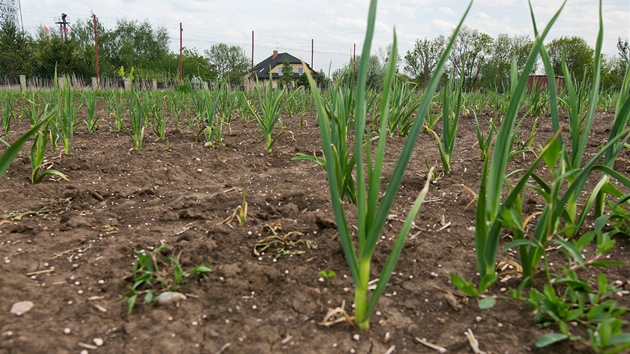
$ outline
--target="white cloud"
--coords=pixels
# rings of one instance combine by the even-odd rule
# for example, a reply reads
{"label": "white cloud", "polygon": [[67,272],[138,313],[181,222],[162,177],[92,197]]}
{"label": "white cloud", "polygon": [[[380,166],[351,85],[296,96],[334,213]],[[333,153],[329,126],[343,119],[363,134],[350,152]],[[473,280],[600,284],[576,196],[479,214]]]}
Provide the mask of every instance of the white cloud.
{"label": "white cloud", "polygon": [[437,10],[440,13],[448,15],[455,15],[456,13],[449,7],[438,7]]}
{"label": "white cloud", "polygon": [[447,21],[439,20],[435,20],[431,21],[433,27],[439,32],[445,32],[452,31],[455,27],[456,25]]}

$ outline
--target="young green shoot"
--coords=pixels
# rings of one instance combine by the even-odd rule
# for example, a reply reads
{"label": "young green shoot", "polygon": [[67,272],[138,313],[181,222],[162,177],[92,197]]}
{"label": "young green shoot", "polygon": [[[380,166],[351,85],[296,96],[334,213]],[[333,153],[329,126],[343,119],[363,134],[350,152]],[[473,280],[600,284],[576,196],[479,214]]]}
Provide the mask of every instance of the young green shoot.
{"label": "young green shoot", "polygon": [[[369,9],[366,35],[357,74],[355,120],[355,146],[357,193],[357,201],[356,250],[346,217],[339,190],[338,176],[335,172],[335,156],[332,142],[330,120],[319,95],[313,94],[316,105],[332,204],[341,243],[355,287],[355,311],[354,322],[361,330],[368,330],[371,316],[390,279],[414,220],[428,191],[431,172],[428,172],[424,187],[420,192],[404,222],[378,278],[376,288],[370,293],[369,286],[371,274],[372,257],[393,204],[425,117],[431,103],[432,94],[437,88],[442,71],[446,63],[453,44],[472,3],[468,7],[442,55],[428,86],[402,151],[395,166],[384,194],[382,194],[381,186],[390,102],[391,88],[395,74],[397,53],[397,41],[394,33],[390,59],[387,67],[380,107],[380,126],[378,134],[376,152],[372,155],[371,136],[366,134],[366,113],[367,105],[366,88],[367,68],[375,25],[377,0],[371,0]],[[316,86],[313,78],[308,75],[311,87]]]}

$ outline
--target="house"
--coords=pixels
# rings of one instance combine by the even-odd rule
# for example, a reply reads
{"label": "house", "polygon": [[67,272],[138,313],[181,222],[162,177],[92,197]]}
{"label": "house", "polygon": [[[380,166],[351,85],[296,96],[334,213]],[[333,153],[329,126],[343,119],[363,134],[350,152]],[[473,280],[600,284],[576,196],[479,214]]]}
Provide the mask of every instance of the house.
{"label": "house", "polygon": [[293,69],[292,82],[294,86],[305,70],[310,70],[311,75],[316,78],[317,74],[308,64],[304,63],[299,59],[287,53],[280,53],[276,50],[274,50],[272,55],[256,65],[251,70],[244,74],[244,83],[246,91],[252,90],[256,84],[263,85],[268,84],[271,77],[273,87],[277,87],[278,83],[278,79],[282,76],[282,70],[283,64],[286,60],[290,64]]}
{"label": "house", "polygon": [[[547,75],[533,75],[533,74],[528,77],[527,87],[528,91],[537,90],[543,91],[547,89],[549,84],[549,80]],[[560,92],[564,85],[564,77],[560,76],[555,76],[556,86],[556,92]]]}

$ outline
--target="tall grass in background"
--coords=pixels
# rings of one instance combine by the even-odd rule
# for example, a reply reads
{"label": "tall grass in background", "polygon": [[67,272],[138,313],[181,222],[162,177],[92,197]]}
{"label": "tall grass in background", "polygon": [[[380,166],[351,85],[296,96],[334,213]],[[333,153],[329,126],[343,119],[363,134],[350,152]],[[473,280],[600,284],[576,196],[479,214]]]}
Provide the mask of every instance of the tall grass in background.
{"label": "tall grass in background", "polygon": [[138,151],[141,150],[145,134],[145,129],[147,124],[149,107],[148,102],[145,102],[146,98],[140,95],[137,88],[133,84],[129,97],[129,118],[130,128],[123,124],[123,128],[132,140],[133,148]]}
{"label": "tall grass in background", "polygon": [[1,94],[2,100],[2,108],[1,112],[2,116],[1,119],[3,127],[4,135],[3,135],[5,139],[9,137],[11,129],[11,122],[15,117],[15,97],[9,92],[4,92]]}
{"label": "tall grass in background", "polygon": [[26,133],[21,136],[6,149],[0,156],[0,178],[3,177],[13,161],[19,153],[22,147],[30,137],[36,134],[41,130],[43,126],[47,125],[50,121],[52,116],[48,115],[32,126]]}
{"label": "tall grass in background", "polygon": [[98,129],[98,126],[100,118],[96,113],[97,96],[97,92],[94,90],[86,90],[82,96],[84,103],[86,107],[86,117],[83,121],[86,125],[88,132],[91,133]]}
{"label": "tall grass in background", "polygon": [[[330,128],[330,137],[333,157],[334,171],[337,177],[337,190],[341,199],[347,198],[350,203],[356,204],[356,183],[353,174],[356,160],[352,150],[349,146],[348,137],[350,133],[354,130],[355,122],[353,116],[353,112],[355,108],[354,90],[349,86],[343,84],[339,84],[332,87],[327,91],[324,104],[325,113],[329,120]],[[299,153],[293,160],[310,160],[327,169],[326,156],[310,155]]]}
{"label": "tall grass in background", "polygon": [[389,137],[393,137],[396,132],[401,136],[407,136],[410,129],[414,121],[413,116],[421,102],[415,90],[415,83],[407,82],[403,82],[396,77],[394,81],[393,91],[391,99],[390,116],[388,125]]}
{"label": "tall grass in background", "polygon": [[286,134],[294,134],[288,130],[283,130],[273,137],[274,130],[281,121],[281,116],[283,108],[288,100],[293,99],[291,94],[285,100],[286,92],[284,89],[275,89],[271,87],[264,87],[264,85],[256,85],[256,91],[260,110],[248,101],[249,110],[256,121],[265,138],[265,148],[267,152],[271,152],[273,146],[280,137]]}
{"label": "tall grass in background", "polygon": [[77,113],[81,106],[76,107],[75,102],[76,92],[72,88],[67,78],[63,78],[63,85],[59,84],[56,70],[55,68],[53,96],[53,107],[55,114],[51,123],[51,140],[53,149],[55,149],[59,140],[66,155],[70,155],[74,139],[75,126],[79,124],[76,121]]}
{"label": "tall grass in background", "polygon": [[166,115],[164,102],[165,96],[159,93],[156,93],[148,95],[150,110],[150,117],[149,121],[150,123],[151,129],[158,139],[159,140],[166,140],[166,130],[169,119],[167,115]]}
{"label": "tall grass in background", "polygon": [[[522,99],[526,86],[528,77],[527,73],[531,72],[538,58],[538,54],[542,47],[544,39],[559,16],[564,5],[555,13],[542,33],[538,34],[523,70],[524,74],[517,78],[516,63],[512,62],[512,85],[510,89],[510,100],[493,145],[491,154],[487,157],[483,168],[479,191],[475,224],[475,243],[480,280],[479,287],[482,293],[497,280],[495,269],[496,262],[504,219],[511,217],[509,211],[517,201],[520,192],[529,177],[533,172],[532,168],[526,171],[517,184],[513,186],[506,199],[502,203],[502,195],[507,175],[507,169],[514,136],[514,128]],[[532,166],[533,168],[546,154],[543,150]],[[547,151],[552,147],[546,147]]]}
{"label": "tall grass in background", "polygon": [[436,140],[442,163],[445,175],[451,173],[451,161],[455,145],[459,120],[461,114],[462,104],[462,86],[463,80],[451,77],[445,86],[442,91],[442,141],[434,130],[428,128]]}
{"label": "tall grass in background", "polygon": [[199,139],[199,136],[203,135],[206,142],[213,148],[215,148],[216,144],[222,142],[222,128],[223,122],[220,110],[219,103],[221,98],[226,92],[219,89],[212,92],[205,90],[201,92],[201,101],[202,109],[200,113],[201,115],[202,128],[197,133],[196,139]]}
{"label": "tall grass in background", "polygon": [[[367,29],[357,76],[355,118],[354,155],[356,160],[357,210],[356,243],[350,232],[339,190],[339,177],[335,171],[335,154],[333,148],[330,120],[320,96],[313,89],[313,95],[316,105],[333,209],[342,246],[355,287],[355,313],[354,320],[359,329],[368,330],[370,318],[391,277],[414,219],[418,212],[427,192],[431,173],[427,173],[427,180],[424,187],[420,192],[402,226],[389,255],[380,273],[375,289],[370,293],[367,286],[370,282],[372,257],[399,188],[417,138],[423,126],[423,120],[431,104],[432,95],[438,85],[441,74],[462,24],[473,2],[469,5],[442,55],[429,84],[407,139],[390,178],[384,194],[381,194],[381,181],[391,98],[391,89],[395,71],[395,64],[397,56],[397,42],[395,34],[390,59],[387,67],[383,91],[379,108],[380,118],[376,151],[372,154],[371,135],[366,133],[366,121],[367,109],[366,86],[367,68],[375,25],[377,1],[372,0],[369,7]],[[313,77],[309,76],[310,87],[316,87]]]}

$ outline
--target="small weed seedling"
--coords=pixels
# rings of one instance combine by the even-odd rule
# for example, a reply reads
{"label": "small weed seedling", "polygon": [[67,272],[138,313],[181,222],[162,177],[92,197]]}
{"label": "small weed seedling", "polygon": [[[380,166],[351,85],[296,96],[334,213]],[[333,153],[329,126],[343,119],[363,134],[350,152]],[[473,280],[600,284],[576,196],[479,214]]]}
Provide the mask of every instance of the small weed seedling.
{"label": "small weed seedling", "polygon": [[130,315],[136,303],[138,296],[144,294],[144,303],[149,304],[155,302],[158,294],[164,291],[176,291],[185,286],[184,278],[193,275],[207,276],[205,274],[211,272],[211,268],[206,265],[199,265],[188,271],[184,272],[178,260],[172,257],[168,257],[163,254],[166,249],[166,245],[162,243],[151,252],[142,251],[135,251],[135,259],[132,272],[133,285],[129,289],[123,296],[127,303],[127,315]]}
{"label": "small weed seedling", "polygon": [[326,283],[327,283],[332,279],[336,277],[338,275],[333,271],[328,269],[326,270],[321,270],[316,274]]}
{"label": "small weed seedling", "polygon": [[236,217],[239,222],[239,226],[245,226],[247,217],[248,205],[246,198],[246,193],[245,189],[242,189],[242,196],[243,196],[241,205],[236,207],[233,213],[227,218],[218,224],[225,224],[229,225]]}
{"label": "small weed seedling", "polygon": [[275,248],[275,258],[279,258],[288,255],[290,256],[303,254],[307,251],[297,249],[301,244],[306,246],[307,249],[317,249],[317,244],[313,241],[302,238],[303,234],[296,231],[289,232],[282,235],[277,232],[282,232],[282,227],[279,225],[270,225],[266,224],[262,231],[268,231],[273,234],[257,242],[254,247],[253,252],[256,256],[260,256],[267,250],[271,248]]}

